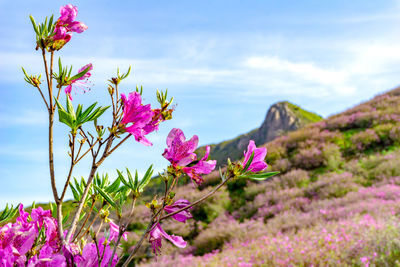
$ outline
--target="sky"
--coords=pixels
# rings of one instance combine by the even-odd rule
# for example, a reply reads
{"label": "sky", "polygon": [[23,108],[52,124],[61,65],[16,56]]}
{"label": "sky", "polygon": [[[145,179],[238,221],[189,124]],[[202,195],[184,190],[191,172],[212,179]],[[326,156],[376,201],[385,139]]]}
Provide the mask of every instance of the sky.
{"label": "sky", "polygon": [[[159,131],[148,136],[154,145],[149,147],[138,144],[132,139],[111,155],[99,169],[99,173],[109,173],[111,178],[116,177],[116,169],[129,168],[143,174],[150,164],[154,164],[156,170],[161,171],[169,164],[161,155],[165,147],[165,139],[172,128],[181,128],[187,136],[198,135],[201,145],[217,143],[254,129],[261,124],[270,105],[279,101],[287,100],[326,117],[344,110],[400,84],[400,1],[347,0],[329,1],[217,1],[106,1],[102,0],[81,2],[0,0],[0,209],[7,203],[13,204],[51,201],[52,196],[49,179],[47,148],[47,114],[37,90],[24,82],[21,65],[31,74],[44,73],[40,53],[35,50],[35,37],[29,19],[31,13],[38,22],[53,14],[58,18],[60,5],[71,3],[79,8],[77,20],[88,24],[88,30],[81,34],[74,34],[71,40],[55,57],[61,57],[64,64],[73,65],[75,71],[87,63],[92,63],[91,91],[74,95],[74,104],[81,103],[87,106],[96,101],[101,105],[109,105],[107,91],[107,79],[116,75],[117,66],[123,71],[132,65],[132,74],[119,86],[124,93],[132,92],[137,85],[143,85],[144,103],[156,104],[155,90],[168,88],[168,93],[174,97],[176,106],[173,120],[163,123]],[[57,122],[55,128],[55,162],[57,185],[61,187],[67,173],[68,166],[67,127]],[[88,161],[82,161],[75,170],[74,177],[87,177],[90,168]]]}

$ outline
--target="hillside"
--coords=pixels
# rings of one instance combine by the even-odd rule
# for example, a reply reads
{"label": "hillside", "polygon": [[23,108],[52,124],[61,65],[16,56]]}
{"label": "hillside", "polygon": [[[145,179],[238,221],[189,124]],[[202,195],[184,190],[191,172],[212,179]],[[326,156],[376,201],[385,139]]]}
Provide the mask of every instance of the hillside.
{"label": "hillside", "polygon": [[[162,243],[164,256],[159,256],[156,263],[145,246],[136,260],[140,266],[346,266],[396,266],[400,261],[400,112],[400,87],[334,116],[279,137],[264,145],[268,148],[267,161],[270,165],[270,170],[279,170],[283,174],[265,182],[234,181],[203,204],[192,211],[195,219],[183,224],[172,220],[162,224],[167,232],[182,236],[190,243],[187,249],[177,249],[167,242]],[[134,217],[140,221],[131,227],[130,240],[122,246],[127,249],[143,228],[149,213],[145,206],[139,206]],[[210,190],[211,186],[198,190],[193,190],[193,185],[186,185],[177,189],[177,198],[183,197],[192,201]],[[217,175],[211,174],[208,179],[214,180]]]}
{"label": "hillside", "polygon": [[[285,133],[296,130],[303,127],[308,124],[320,121],[322,117],[314,113],[305,110],[296,105],[287,101],[283,101],[272,105],[269,109],[263,122],[260,127],[249,132],[238,136],[238,137],[216,144],[210,144],[211,150],[210,158],[217,160],[218,164],[221,166],[225,165],[228,157],[232,160],[235,161],[239,159],[243,156],[243,152],[250,140],[254,140],[258,144],[264,144]],[[196,151],[200,154],[204,154],[205,145]]]}

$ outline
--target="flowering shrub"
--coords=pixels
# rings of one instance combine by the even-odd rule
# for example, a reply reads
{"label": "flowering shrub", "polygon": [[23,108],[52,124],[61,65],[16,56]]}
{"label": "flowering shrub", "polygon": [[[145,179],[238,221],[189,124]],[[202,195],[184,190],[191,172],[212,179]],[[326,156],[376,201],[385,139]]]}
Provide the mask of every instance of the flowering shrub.
{"label": "flowering shrub", "polygon": [[345,130],[355,128],[367,128],[372,126],[374,119],[376,119],[377,118],[376,113],[373,109],[372,111],[362,112],[358,111],[349,115],[342,115],[331,118],[330,119],[326,121],[326,128],[330,130]]}
{"label": "flowering shrub", "polygon": [[274,179],[274,182],[279,184],[280,188],[282,189],[296,187],[304,187],[309,184],[310,179],[307,171],[300,169],[294,169],[289,172]]}
{"label": "flowering shrub", "polygon": [[356,134],[351,137],[351,141],[353,145],[352,148],[355,151],[359,151],[359,152],[371,147],[377,143],[379,142],[379,137],[375,132],[375,131],[371,129],[367,129],[367,130],[360,132]]}
{"label": "flowering shrub", "polygon": [[354,266],[369,266],[374,264],[378,265],[386,263],[395,262],[399,245],[396,241],[399,237],[399,224],[394,220],[383,221],[367,214],[353,219],[342,220],[302,230],[296,233],[263,234],[248,241],[235,240],[225,246],[223,251],[214,251],[201,257],[187,256],[164,256],[159,262],[152,264],[143,264],[139,266],[179,266],[183,264],[190,264],[190,266]]}
{"label": "flowering shrub", "polygon": [[[30,215],[19,206],[20,215],[15,222],[4,225],[0,230],[0,266],[115,266],[120,260],[117,249],[122,241],[128,242],[128,228],[136,232],[129,237],[135,243],[123,260],[122,266],[127,266],[141,247],[144,240],[148,240],[155,255],[160,254],[162,246],[167,240],[176,247],[183,248],[187,246],[187,242],[180,236],[168,233],[163,228],[169,217],[182,225],[194,217],[197,205],[212,196],[226,183],[232,180],[253,180],[262,181],[276,174],[276,172],[264,172],[268,165],[264,160],[267,152],[265,148],[257,148],[253,140],[250,140],[243,162],[228,162],[225,172],[220,171],[218,186],[190,201],[183,197],[177,198],[174,191],[180,177],[188,176],[196,186],[204,182],[203,176],[212,172],[216,166],[216,160],[207,160],[210,152],[210,147],[206,147],[204,156],[199,159],[195,153],[199,139],[196,135],[187,141],[182,130],[175,128],[171,130],[166,139],[166,148],[162,156],[171,163],[158,177],[165,185],[165,189],[161,195],[154,195],[146,202],[147,212],[138,207],[138,213],[144,216],[135,216],[135,206],[151,179],[154,171],[151,165],[143,176],[139,178],[138,172],[131,173],[129,169],[124,172],[117,170],[117,177],[111,181],[107,174],[100,176],[96,171],[108,157],[125,142],[132,137],[137,142],[146,146],[152,146],[150,134],[156,132],[164,121],[172,119],[174,108],[172,104],[173,98],[167,98],[167,91],[157,91],[156,95],[159,107],[144,103],[142,98],[143,88],[127,93],[121,93],[120,83],[130,74],[131,68],[125,73],[120,73],[118,68],[116,77],[111,77],[108,81],[108,91],[110,99],[110,106],[98,108],[96,102],[85,109],[80,103],[74,109],[73,96],[79,90],[88,93],[90,85],[89,79],[96,67],[90,63],[80,68],[76,74],[72,74],[72,67],[64,66],[59,56],[56,69],[54,63],[54,56],[72,39],[73,33],[83,33],[89,27],[77,20],[78,7],[68,4],[60,8],[60,17],[54,21],[53,16],[38,25],[32,16],[29,16],[36,35],[36,48],[42,55],[47,89],[42,89],[41,75],[30,75],[23,69],[26,82],[38,90],[49,115],[48,128],[50,181],[55,204],[51,204],[51,210],[33,209]],[[68,154],[71,160],[68,173],[61,191],[57,190],[53,150],[53,129],[57,110],[58,121],[68,126]],[[86,178],[72,179],[74,167],[85,157],[91,157],[90,175]],[[74,209],[72,219],[62,208],[67,189],[71,190],[74,200]],[[16,212],[15,208],[7,209],[0,214],[0,223],[10,221]],[[99,118],[105,114],[111,115],[111,125],[99,125]],[[65,107],[60,101],[65,98]],[[130,211],[126,211],[128,204]],[[94,124],[91,128],[89,122]]]}
{"label": "flowering shrub", "polygon": [[324,161],[323,157],[322,156],[322,152],[319,148],[315,147],[311,147],[313,148],[308,148],[300,149],[294,158],[294,162],[295,166],[300,168],[307,169],[311,169],[319,167],[323,165]]}

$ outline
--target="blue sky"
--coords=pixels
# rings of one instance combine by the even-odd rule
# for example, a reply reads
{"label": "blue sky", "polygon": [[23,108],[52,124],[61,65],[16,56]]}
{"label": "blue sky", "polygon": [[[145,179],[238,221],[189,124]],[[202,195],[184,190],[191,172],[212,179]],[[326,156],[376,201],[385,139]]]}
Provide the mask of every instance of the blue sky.
{"label": "blue sky", "polygon": [[[124,92],[133,91],[136,85],[143,85],[145,102],[155,103],[155,90],[168,88],[170,94],[174,96],[177,105],[173,120],[163,124],[159,132],[148,137],[155,144],[151,148],[137,144],[132,140],[108,158],[99,171],[115,176],[115,169],[138,169],[142,174],[152,162],[159,171],[167,165],[167,161],[161,157],[167,133],[174,127],[182,128],[188,137],[197,134],[202,145],[229,139],[259,126],[269,106],[277,101],[288,100],[324,116],[339,112],[379,93],[397,86],[400,80],[400,1],[174,1],[72,1],[79,9],[77,20],[85,22],[89,28],[86,32],[74,35],[71,41],[57,56],[61,56],[65,64],[74,64],[75,70],[90,62],[94,64],[90,93],[74,95],[74,103],[90,104],[93,100],[107,106],[106,80],[115,74],[117,66],[124,70],[131,64],[134,72],[122,85]],[[59,1],[0,1],[0,111],[0,208],[7,202],[30,204],[33,200],[46,201],[51,199],[47,161],[47,116],[36,90],[24,83],[20,67],[24,66],[30,74],[42,72],[40,54],[34,50],[34,36],[28,16],[32,14],[38,22],[50,14],[59,15],[59,6],[67,3]],[[55,128],[55,151],[57,179],[61,183],[67,172],[67,149],[66,128],[58,123]],[[89,170],[86,161],[76,167],[75,177],[87,176]]]}

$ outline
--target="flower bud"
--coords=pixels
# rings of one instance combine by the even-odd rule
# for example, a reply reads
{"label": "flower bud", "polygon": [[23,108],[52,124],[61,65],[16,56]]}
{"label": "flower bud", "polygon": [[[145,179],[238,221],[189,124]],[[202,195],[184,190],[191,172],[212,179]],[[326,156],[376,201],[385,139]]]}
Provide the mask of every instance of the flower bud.
{"label": "flower bud", "polygon": [[41,84],[40,80],[36,77],[34,76],[32,76],[30,77],[33,85],[37,87]]}
{"label": "flower bud", "polygon": [[114,88],[113,87],[109,85],[108,87],[108,91],[110,95],[113,95],[114,93]]}

